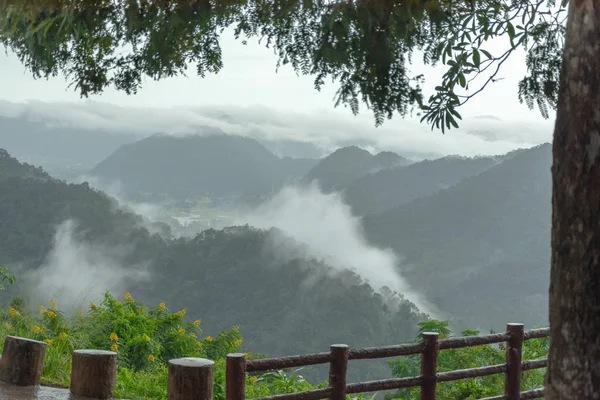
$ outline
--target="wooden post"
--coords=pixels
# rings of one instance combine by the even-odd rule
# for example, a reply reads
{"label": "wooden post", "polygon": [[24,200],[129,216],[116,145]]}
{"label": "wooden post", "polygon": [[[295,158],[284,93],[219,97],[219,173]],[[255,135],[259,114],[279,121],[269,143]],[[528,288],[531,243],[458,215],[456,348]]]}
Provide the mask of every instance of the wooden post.
{"label": "wooden post", "polygon": [[98,350],[75,350],[72,354],[72,361],[70,390],[73,395],[78,396],[96,399],[111,399],[114,392],[116,377],[117,352]]}
{"label": "wooden post", "polygon": [[421,356],[421,376],[423,380],[420,392],[420,400],[436,400],[437,370],[438,348],[438,340],[439,334],[436,332],[424,332],[422,335],[422,342],[424,346],[424,350]]}
{"label": "wooden post", "polygon": [[210,360],[201,358],[188,358],[171,359],[168,363],[168,377],[167,400],[212,400],[213,396],[213,388],[214,362]]}
{"label": "wooden post", "polygon": [[47,345],[43,342],[29,339],[11,336],[6,336],[4,347],[0,361],[0,380],[18,386],[34,386],[39,385],[44,365],[44,361]]}
{"label": "wooden post", "polygon": [[520,400],[520,394],[521,367],[522,359],[522,346],[524,338],[524,324],[509,323],[507,326],[507,331],[510,336],[507,343],[506,350],[506,360],[507,368],[505,378],[505,393],[504,395],[506,400]]}
{"label": "wooden post", "polygon": [[346,396],[346,386],[347,368],[349,356],[349,346],[342,344],[330,345],[330,349],[332,360],[330,363],[329,378],[329,386],[333,391],[330,400],[345,400]]}
{"label": "wooden post", "polygon": [[226,400],[245,400],[246,363],[245,354],[241,353],[232,353],[227,355],[226,364]]}

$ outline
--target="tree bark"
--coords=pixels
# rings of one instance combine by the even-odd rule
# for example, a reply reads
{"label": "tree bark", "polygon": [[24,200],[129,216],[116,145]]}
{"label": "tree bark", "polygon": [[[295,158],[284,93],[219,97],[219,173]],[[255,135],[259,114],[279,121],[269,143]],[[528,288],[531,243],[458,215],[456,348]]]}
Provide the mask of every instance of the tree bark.
{"label": "tree bark", "polygon": [[551,339],[545,398],[549,400],[577,400],[600,399],[600,115],[600,0],[571,0],[570,4],[561,74],[556,123],[554,132],[552,177],[553,181],[552,204],[552,253],[550,295],[550,317]]}

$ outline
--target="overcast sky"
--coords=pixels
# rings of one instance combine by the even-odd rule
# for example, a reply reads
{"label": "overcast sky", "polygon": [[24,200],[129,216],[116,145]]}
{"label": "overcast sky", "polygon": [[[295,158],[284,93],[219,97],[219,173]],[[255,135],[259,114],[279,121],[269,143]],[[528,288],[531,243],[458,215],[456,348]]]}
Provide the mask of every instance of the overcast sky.
{"label": "overcast sky", "polygon": [[[231,32],[225,31],[222,38],[224,67],[219,74],[202,78],[195,76],[170,78],[157,82],[148,80],[138,94],[132,96],[110,89],[100,96],[93,96],[91,100],[114,105],[141,108],[135,112],[122,110],[125,114],[119,115],[112,109],[110,118],[104,117],[106,123],[127,119],[128,126],[142,124],[145,133],[150,134],[157,130],[144,125],[153,121],[151,126],[174,125],[173,120],[182,121],[187,117],[182,114],[183,108],[206,107],[233,110],[244,117],[237,124],[247,127],[249,119],[278,119],[279,123],[287,123],[308,139],[313,140],[309,135],[381,138],[382,142],[379,150],[410,146],[414,148],[426,148],[440,154],[447,153],[469,155],[500,152],[517,147],[533,145],[551,140],[552,120],[544,120],[537,110],[530,111],[525,105],[519,104],[517,94],[517,83],[525,74],[524,53],[515,54],[504,64],[499,82],[491,84],[473,100],[462,108],[461,112],[467,120],[462,123],[461,130],[452,132],[444,137],[438,132],[430,132],[427,126],[418,124],[416,116],[412,121],[404,121],[399,116],[381,128],[374,128],[372,113],[363,107],[359,118],[352,116],[350,110],[341,106],[334,110],[333,96],[337,87],[330,83],[320,93],[314,89],[312,76],[296,76],[291,67],[275,72],[277,58],[272,51],[253,41],[246,46],[235,40]],[[64,77],[35,81],[14,55],[0,55],[0,99],[11,102],[41,101],[46,102],[76,102],[87,109],[99,109],[97,105],[87,103],[68,87]],[[436,85],[444,70],[440,68],[423,67],[417,60],[412,69],[424,73],[427,79],[426,90]],[[473,131],[481,130],[471,117],[492,116],[504,120],[500,122],[489,120],[485,122],[486,137],[472,137]],[[496,55],[505,49],[506,43],[499,41],[486,48]],[[61,114],[69,114],[75,110],[70,104],[62,109]],[[260,118],[254,115],[261,108],[263,114]],[[468,127],[469,138],[463,134]],[[151,111],[148,107],[164,109]]]}
{"label": "overcast sky", "polygon": [[[332,99],[336,88],[332,83],[320,93],[314,90],[312,77],[296,75],[289,66],[275,73],[276,56],[268,49],[253,40],[246,46],[235,40],[230,31],[223,33],[222,45],[224,56],[224,67],[220,73],[203,79],[197,76],[169,78],[159,82],[148,80],[142,90],[135,96],[128,96],[110,89],[95,99],[120,105],[165,107],[179,105],[187,106],[224,104],[247,105],[259,104],[280,109],[309,111],[316,108],[333,109]],[[492,84],[472,102],[463,109],[465,116],[492,115],[506,119],[542,120],[539,114],[518,103],[517,96],[517,82],[525,73],[523,54],[516,54],[503,66],[502,81]],[[79,101],[79,96],[67,87],[64,78],[34,81],[14,55],[0,57],[2,73],[0,79],[2,99],[12,101],[23,101],[31,99],[47,101]],[[426,68],[424,72],[429,79],[429,86],[436,85],[441,69]],[[491,50],[503,48],[505,44],[500,42],[495,46],[489,46]],[[414,69],[421,69],[421,65],[415,65]],[[347,109],[343,114],[350,114]]]}

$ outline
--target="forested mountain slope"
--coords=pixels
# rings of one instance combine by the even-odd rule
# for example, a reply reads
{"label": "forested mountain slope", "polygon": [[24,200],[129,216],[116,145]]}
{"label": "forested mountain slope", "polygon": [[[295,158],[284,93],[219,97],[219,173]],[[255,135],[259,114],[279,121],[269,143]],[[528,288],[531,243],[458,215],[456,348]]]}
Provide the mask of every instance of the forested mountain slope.
{"label": "forested mountain slope", "polygon": [[363,220],[366,234],[372,242],[384,247],[388,246],[406,257],[406,275],[415,286],[420,288],[443,309],[467,322],[471,326],[501,329],[506,322],[515,321],[537,324],[547,324],[547,293],[549,281],[551,192],[551,144],[545,144],[519,153],[500,164],[440,192],[414,201],[382,213],[365,216]]}
{"label": "forested mountain slope", "polygon": [[358,215],[383,212],[400,205],[405,204],[420,197],[426,196],[451,186],[466,178],[476,175],[498,163],[491,157],[466,158],[450,156],[433,160],[427,160],[400,167],[384,169],[360,177],[350,182],[343,190],[345,201],[351,206],[354,213]]}

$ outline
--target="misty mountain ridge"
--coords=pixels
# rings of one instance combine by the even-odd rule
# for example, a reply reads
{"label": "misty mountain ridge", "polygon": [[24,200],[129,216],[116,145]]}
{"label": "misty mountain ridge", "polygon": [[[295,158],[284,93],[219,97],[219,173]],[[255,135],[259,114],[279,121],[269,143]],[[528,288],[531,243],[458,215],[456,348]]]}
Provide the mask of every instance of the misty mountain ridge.
{"label": "misty mountain ridge", "polygon": [[411,161],[392,152],[387,151],[379,153],[375,155],[364,149],[354,146],[348,146],[336,150],[322,160],[303,177],[302,182],[307,183],[317,181],[321,189],[327,192],[339,189],[351,181],[367,174],[376,172],[382,169],[386,169],[410,164]]}
{"label": "misty mountain ridge", "polygon": [[494,327],[498,329],[511,319],[531,324],[543,325],[547,323],[547,290],[549,279],[551,194],[551,144],[544,144],[530,149],[516,152],[504,161],[450,187],[378,214],[368,214],[363,219],[365,232],[370,241],[378,246],[389,247],[406,257],[404,275],[412,285],[419,288],[444,311],[461,319],[468,326]]}
{"label": "misty mountain ridge", "polygon": [[103,179],[120,181],[128,191],[158,194],[165,194],[177,198],[183,198],[197,196],[228,197],[235,196],[265,196],[276,191],[286,183],[295,180],[307,172],[318,161],[309,159],[280,158],[268,150],[256,140],[241,136],[220,134],[177,136],[159,134],[122,146],[92,169],[90,174]]}
{"label": "misty mountain ridge", "polygon": [[438,159],[426,160],[399,167],[384,169],[361,176],[347,183],[345,187],[341,188],[345,201],[350,205],[354,213],[358,215],[383,212],[392,208],[435,193],[440,190],[453,186],[462,180],[479,174],[491,167],[501,162],[492,157],[478,157],[472,158],[452,156],[448,156]]}

